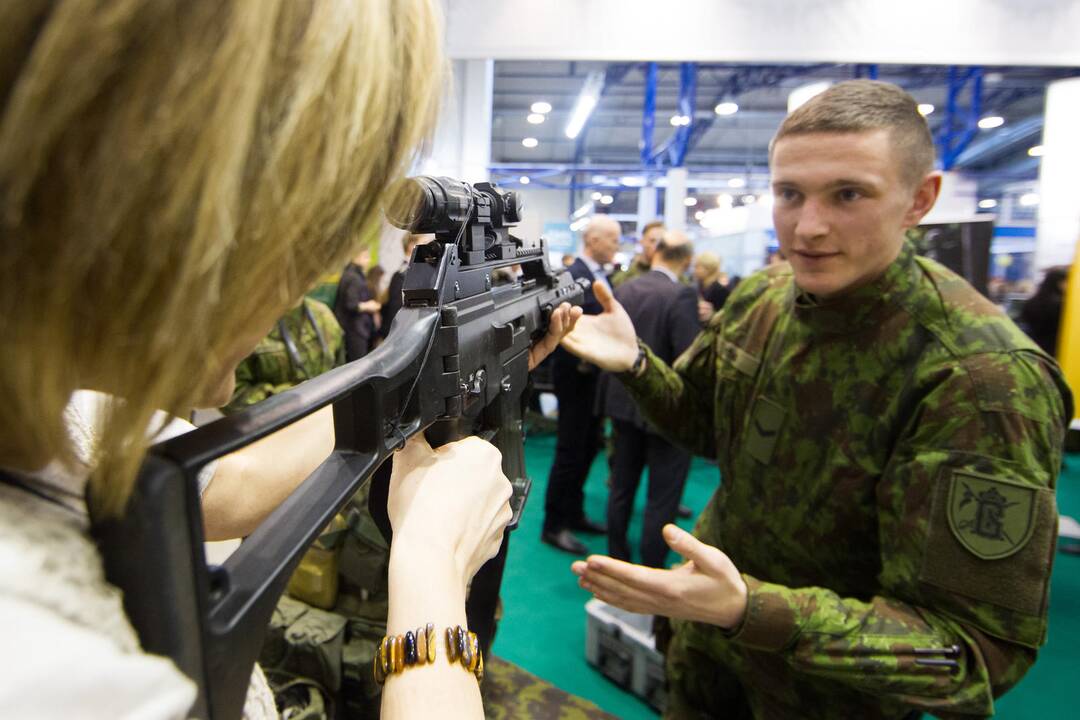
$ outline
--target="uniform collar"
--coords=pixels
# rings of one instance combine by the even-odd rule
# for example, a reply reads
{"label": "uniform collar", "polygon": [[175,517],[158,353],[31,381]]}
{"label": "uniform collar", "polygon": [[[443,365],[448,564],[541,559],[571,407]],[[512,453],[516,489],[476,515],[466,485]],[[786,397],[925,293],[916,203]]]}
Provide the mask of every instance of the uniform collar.
{"label": "uniform collar", "polygon": [[898,308],[915,287],[916,281],[915,249],[905,240],[898,256],[878,279],[858,289],[827,300],[820,300],[792,284],[791,300],[794,317],[816,331],[833,334],[847,334],[879,322]]}

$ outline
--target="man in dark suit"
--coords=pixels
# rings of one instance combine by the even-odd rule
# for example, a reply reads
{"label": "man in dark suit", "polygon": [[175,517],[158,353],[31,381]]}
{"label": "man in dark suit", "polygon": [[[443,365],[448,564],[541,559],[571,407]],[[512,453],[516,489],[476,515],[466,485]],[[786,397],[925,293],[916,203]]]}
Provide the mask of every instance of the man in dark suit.
{"label": "man in dark suit", "polygon": [[[560,347],[552,354],[552,374],[555,393],[558,403],[557,443],[554,461],[549,475],[542,538],[544,542],[570,553],[585,554],[587,549],[572,531],[601,534],[607,529],[603,525],[589,520],[584,515],[584,485],[593,460],[601,445],[602,417],[597,411],[597,387],[599,372],[595,366],[584,363]],[[620,229],[618,222],[606,215],[597,215],[590,220],[583,233],[583,253],[567,268],[575,279],[585,278],[594,283],[608,283],[604,266],[612,261],[619,245]],[[585,314],[599,315],[603,310],[590,289],[586,292],[582,306]]]}
{"label": "man in dark suit", "polygon": [[[611,417],[615,433],[612,476],[607,515],[610,557],[631,561],[627,530],[635,496],[643,469],[649,467],[648,492],[640,548],[643,565],[664,568],[668,547],[660,532],[664,525],[674,520],[691,461],[690,454],[667,441],[648,426],[617,376],[605,374],[602,381],[605,414]],[[692,259],[694,249],[685,234],[668,230],[658,245],[649,271],[621,285],[614,295],[627,312],[640,339],[669,365],[689,346],[699,331],[697,297],[695,289],[680,282]]]}

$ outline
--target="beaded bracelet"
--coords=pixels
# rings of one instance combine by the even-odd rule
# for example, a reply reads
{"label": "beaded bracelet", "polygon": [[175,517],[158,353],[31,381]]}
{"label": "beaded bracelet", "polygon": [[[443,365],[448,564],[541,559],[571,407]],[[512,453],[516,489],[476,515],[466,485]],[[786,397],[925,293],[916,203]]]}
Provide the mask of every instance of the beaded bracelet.
{"label": "beaded bracelet", "polygon": [[[436,636],[434,624],[428,623],[425,627],[400,635],[383,637],[373,660],[373,673],[375,681],[381,686],[391,674],[399,674],[410,666],[434,663],[436,656]],[[458,662],[475,675],[478,681],[483,678],[483,659],[477,635],[460,626],[446,628],[445,633],[448,659],[452,663]]]}

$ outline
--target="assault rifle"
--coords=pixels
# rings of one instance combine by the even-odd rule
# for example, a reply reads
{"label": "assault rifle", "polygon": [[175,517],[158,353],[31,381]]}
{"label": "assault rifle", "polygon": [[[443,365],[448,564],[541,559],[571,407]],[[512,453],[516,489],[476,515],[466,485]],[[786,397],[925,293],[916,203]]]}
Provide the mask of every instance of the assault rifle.
{"label": "assault rifle", "polygon": [[[586,284],[550,267],[545,240],[530,244],[508,233],[521,218],[519,197],[488,183],[469,184],[444,178],[411,178],[401,200],[386,211],[391,222],[409,231],[435,234],[436,242],[416,247],[404,279],[403,304],[393,323],[386,342],[366,357],[333,370],[245,410],[153,447],[140,471],[136,491],[124,517],[94,527],[105,561],[107,579],[123,591],[125,609],[146,651],[170,657],[199,687],[193,718],[240,718],[251,673],[276,603],[303,554],[341,508],[406,439],[424,430],[434,446],[475,433],[493,442],[502,451],[502,470],[514,485],[512,527],[516,525],[529,490],[524,463],[522,415],[528,381],[528,347],[546,332],[551,312],[563,301],[580,304]],[[332,403],[337,444],[332,454],[219,566],[206,565],[197,473],[206,465]],[[469,622],[487,650],[494,631],[494,611],[507,550],[506,538],[498,556],[484,566],[473,581],[468,608]],[[522,275],[510,284],[496,285],[492,272],[520,264]],[[372,488],[372,499],[382,497],[381,526],[388,532],[385,511],[386,488]]]}

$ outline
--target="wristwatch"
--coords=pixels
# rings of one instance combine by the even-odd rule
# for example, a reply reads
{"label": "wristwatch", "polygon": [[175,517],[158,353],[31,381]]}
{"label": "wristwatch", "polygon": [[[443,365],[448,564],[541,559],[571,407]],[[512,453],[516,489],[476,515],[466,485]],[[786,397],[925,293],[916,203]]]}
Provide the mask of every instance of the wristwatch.
{"label": "wristwatch", "polygon": [[646,368],[647,362],[647,356],[644,345],[638,340],[638,353],[629,370],[629,374],[633,377],[636,378],[641,376]]}

